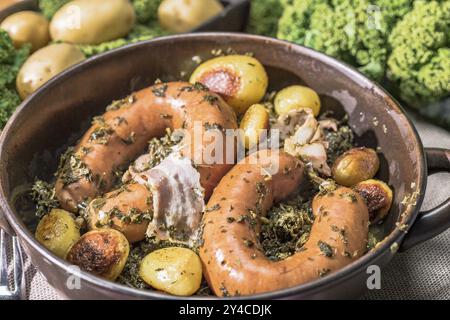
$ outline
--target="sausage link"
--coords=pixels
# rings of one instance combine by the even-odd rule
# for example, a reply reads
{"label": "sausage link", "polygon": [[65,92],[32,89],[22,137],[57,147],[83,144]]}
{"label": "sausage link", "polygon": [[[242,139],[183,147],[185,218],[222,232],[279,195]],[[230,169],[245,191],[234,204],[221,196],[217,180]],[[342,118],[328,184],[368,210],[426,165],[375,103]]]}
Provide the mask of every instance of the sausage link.
{"label": "sausage link", "polygon": [[[292,287],[311,281],[341,268],[355,260],[364,253],[368,232],[368,211],[363,199],[351,189],[341,187],[330,193],[316,196],[313,201],[313,210],[315,220],[308,240],[301,250],[285,260],[274,262],[265,257],[259,241],[260,215],[264,215],[275,201],[280,201],[299,187],[303,176],[303,166],[292,156],[280,151],[278,155],[279,159],[279,171],[269,179],[253,164],[241,163],[234,167],[221,181],[210,198],[204,218],[203,243],[200,252],[206,278],[214,293],[221,296],[232,295],[249,295]],[[259,154],[260,162],[263,157]]]}
{"label": "sausage link", "polygon": [[[221,98],[204,87],[183,82],[172,82],[152,86],[132,94],[128,99],[114,104],[100,117],[95,118],[91,127],[85,134],[75,148],[73,154],[67,158],[58,175],[56,183],[56,196],[64,209],[76,212],[78,204],[110,190],[114,181],[114,172],[123,167],[142,153],[151,138],[163,136],[167,128],[176,129],[184,129],[189,133],[193,134],[194,125],[199,124],[205,128],[226,129],[237,129],[237,122],[235,113]],[[201,182],[207,198],[223,176],[231,167],[223,160],[223,164],[205,165],[198,163],[198,169],[201,175]],[[196,144],[194,139],[190,139],[190,145],[184,144],[183,155],[192,158],[190,154],[203,154],[205,143]]]}

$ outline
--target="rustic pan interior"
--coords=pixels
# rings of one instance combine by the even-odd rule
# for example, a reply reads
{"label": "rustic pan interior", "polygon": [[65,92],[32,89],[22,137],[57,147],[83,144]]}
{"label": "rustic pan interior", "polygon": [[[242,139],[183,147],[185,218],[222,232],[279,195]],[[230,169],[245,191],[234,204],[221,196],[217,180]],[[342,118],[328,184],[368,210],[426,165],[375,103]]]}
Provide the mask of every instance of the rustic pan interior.
{"label": "rustic pan interior", "polygon": [[2,160],[2,175],[7,178],[7,192],[12,205],[29,229],[33,230],[37,220],[34,215],[32,203],[22,196],[20,201],[15,201],[16,195],[21,193],[37,178],[50,180],[56,169],[59,156],[69,145],[74,144],[88,127],[93,116],[102,113],[106,105],[112,101],[153,83],[157,78],[164,81],[186,79],[195,66],[199,58],[204,60],[212,56],[211,50],[233,50],[239,53],[251,53],[265,65],[269,74],[271,90],[276,90],[290,84],[304,83],[320,93],[325,110],[331,109],[342,116],[347,109],[352,127],[356,132],[358,145],[380,148],[382,162],[379,178],[387,182],[393,187],[395,194],[394,205],[388,218],[378,230],[381,236],[386,236],[394,227],[402,208],[401,202],[405,195],[413,191],[418,182],[420,161],[414,136],[402,114],[390,108],[389,101],[361,78],[334,68],[326,62],[316,60],[313,53],[285,46],[278,42],[270,45],[262,41],[246,41],[233,37],[214,40],[199,37],[194,41],[188,37],[172,40],[155,41],[122,49],[110,54],[98,57],[59,77],[59,81],[53,81],[31,99],[17,118],[5,142],[7,149]]}

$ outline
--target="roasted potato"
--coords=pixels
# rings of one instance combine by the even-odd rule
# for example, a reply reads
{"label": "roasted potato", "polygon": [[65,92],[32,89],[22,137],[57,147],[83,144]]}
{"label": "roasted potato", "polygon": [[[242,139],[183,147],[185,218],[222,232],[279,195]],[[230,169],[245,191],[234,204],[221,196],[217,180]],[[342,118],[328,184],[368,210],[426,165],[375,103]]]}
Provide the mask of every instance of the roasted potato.
{"label": "roasted potato", "polygon": [[361,148],[353,148],[344,153],[336,159],[332,167],[332,177],[338,184],[349,187],[353,186],[362,181],[370,179],[374,177],[379,169],[380,162],[376,151],[372,149],[363,147]]}
{"label": "roasted potato", "polygon": [[50,26],[50,33],[53,40],[76,44],[97,44],[122,37],[128,34],[134,25],[135,21],[135,12],[129,0],[76,0],[67,3],[56,12],[51,21]]}
{"label": "roasted potato", "polygon": [[162,27],[170,32],[179,33],[188,32],[220,13],[224,9],[222,4],[217,0],[163,0],[158,9],[158,15],[159,21]]}
{"label": "roasted potato", "polygon": [[275,98],[274,104],[275,106],[275,110],[278,115],[282,115],[287,113],[292,110],[297,109],[310,108],[313,112],[314,116],[318,116],[320,112],[321,106],[321,102],[318,94],[312,89],[308,87],[298,85],[294,85],[289,87],[285,88],[278,92]]}
{"label": "roasted potato", "polygon": [[262,137],[263,130],[268,129],[269,125],[269,113],[263,105],[259,104],[254,104],[247,110],[243,118],[240,123],[240,129],[243,130],[243,143],[247,149],[251,149],[257,145]]}
{"label": "roasted potato", "polygon": [[9,16],[1,23],[0,28],[6,31],[11,38],[15,47],[19,48],[27,43],[31,43],[31,51],[33,52],[47,45],[50,41],[49,26],[49,22],[42,14],[32,11],[21,11]]}
{"label": "roasted potato", "polygon": [[222,95],[228,104],[232,106],[237,114],[243,114],[252,105],[261,101],[267,89],[268,83],[268,76],[263,66],[259,61],[252,57],[244,55],[230,55],[211,59],[198,66],[191,76],[190,81],[192,83],[200,82],[211,90]]}
{"label": "roasted potato", "polygon": [[88,232],[81,237],[69,250],[66,257],[67,261],[79,267],[83,270],[109,280],[115,280],[120,274],[124,267],[128,257],[130,249],[128,241],[122,233],[113,229],[101,229]]}
{"label": "roasted potato", "polygon": [[363,181],[357,184],[353,189],[357,192],[365,199],[369,212],[371,223],[376,223],[380,221],[385,218],[389,211],[391,207],[393,199],[393,193],[391,189],[387,184],[382,181],[374,179],[368,179],[370,180]]}
{"label": "roasted potato", "polygon": [[141,278],[148,284],[154,288],[178,296],[189,296],[195,293],[200,287],[202,276],[202,267],[200,259],[193,251],[185,248],[175,247],[170,247],[157,250],[149,254],[142,260],[139,271]]}
{"label": "roasted potato", "polygon": [[39,242],[56,255],[61,258],[65,258],[66,254],[69,249],[80,237],[80,228],[76,223],[72,214],[67,211],[60,209],[54,209],[41,219],[38,225],[35,233],[35,237]]}
{"label": "roasted potato", "polygon": [[53,44],[40,49],[30,56],[23,65],[19,71],[16,81],[16,87],[22,99],[24,99],[39,88],[46,82],[64,70],[77,63],[85,59],[84,54],[74,45],[60,43],[62,44]]}

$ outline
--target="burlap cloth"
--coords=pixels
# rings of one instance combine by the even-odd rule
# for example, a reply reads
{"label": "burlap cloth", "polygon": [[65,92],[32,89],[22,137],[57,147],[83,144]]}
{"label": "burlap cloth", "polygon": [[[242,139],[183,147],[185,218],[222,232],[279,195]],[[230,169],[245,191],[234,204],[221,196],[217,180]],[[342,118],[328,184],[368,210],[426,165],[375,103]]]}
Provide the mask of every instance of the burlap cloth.
{"label": "burlap cloth", "polygon": [[[381,289],[368,291],[362,298],[367,299],[450,299],[450,229],[439,236],[413,248],[404,253],[398,254],[388,266],[382,270],[381,281]],[[54,300],[63,298],[46,282],[44,277],[33,267],[28,259],[26,259],[26,273],[27,295],[29,299],[42,300],[40,299]],[[447,199],[450,195],[450,174],[437,174],[430,177],[423,207],[424,210],[433,208]],[[419,120],[415,119],[416,126],[426,147],[435,147],[450,148],[450,133],[442,129]]]}

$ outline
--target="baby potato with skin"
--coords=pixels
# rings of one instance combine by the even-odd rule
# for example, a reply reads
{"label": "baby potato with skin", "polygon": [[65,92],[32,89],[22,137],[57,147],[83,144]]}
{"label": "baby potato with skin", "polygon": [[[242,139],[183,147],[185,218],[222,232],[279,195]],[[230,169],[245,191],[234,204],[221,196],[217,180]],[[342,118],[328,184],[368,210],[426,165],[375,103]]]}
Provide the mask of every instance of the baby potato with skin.
{"label": "baby potato with skin", "polygon": [[202,267],[200,259],[192,250],[178,247],[170,247],[157,250],[149,254],[142,260],[139,271],[140,277],[148,284],[154,288],[178,296],[189,296],[195,293],[200,287],[202,276]]}
{"label": "baby potato with skin", "polygon": [[374,177],[379,169],[380,163],[376,151],[370,148],[360,147],[362,148],[352,148],[337,158],[332,167],[332,177],[337,183],[344,186],[351,187],[362,181],[370,179]]}
{"label": "baby potato with skin", "polygon": [[9,16],[1,23],[0,28],[6,31],[11,38],[15,47],[19,48],[27,43],[31,43],[31,51],[33,52],[43,47],[48,44],[50,40],[49,27],[49,22],[42,14],[32,11],[21,11]]}
{"label": "baby potato with skin", "polygon": [[123,37],[129,33],[135,23],[135,12],[129,0],[75,0],[67,3],[56,12],[51,21],[50,26],[50,33],[53,40],[76,44],[88,44],[93,45]]}
{"label": "baby potato with skin", "polygon": [[159,21],[162,27],[170,32],[179,33],[188,32],[220,13],[224,9],[222,4],[217,0],[164,0],[160,5],[158,9],[158,15]]}
{"label": "baby potato with skin", "polygon": [[83,270],[109,280],[115,280],[121,273],[124,267],[128,257],[130,249],[128,241],[122,233],[113,229],[101,229],[91,231],[86,233],[71,247],[66,256],[66,260]]}
{"label": "baby potato with skin", "polygon": [[63,43],[53,44],[40,49],[30,56],[23,65],[19,71],[16,81],[16,88],[21,98],[24,99],[35,91],[52,78],[64,70],[77,63],[85,59],[84,54],[76,47],[72,45]]}
{"label": "baby potato with skin", "polygon": [[246,148],[250,149],[254,147],[259,143],[262,136],[262,130],[268,129],[269,125],[269,113],[263,105],[259,104],[254,104],[247,110],[240,124],[240,129],[243,130],[244,135],[243,138],[243,142]]}
{"label": "baby potato with skin", "polygon": [[393,197],[393,192],[391,188],[384,182],[380,180],[374,179],[368,179],[370,180],[363,181],[357,184],[353,189],[361,195],[364,199],[367,205],[369,212],[370,220],[372,224],[377,223],[385,218],[389,211],[392,205]]}
{"label": "baby potato with skin", "polygon": [[294,85],[283,89],[284,90],[279,91],[275,98],[274,105],[275,103],[275,110],[278,115],[282,115],[287,113],[292,110],[299,109],[308,108],[312,110],[315,117],[319,115],[321,107],[320,97],[318,95],[314,90],[308,87],[298,85]]}
{"label": "baby potato with skin", "polygon": [[263,65],[256,59],[252,57],[244,55],[229,55],[227,56],[217,57],[207,61],[198,66],[191,76],[190,81],[192,83],[199,82],[206,86],[212,91],[221,95],[228,104],[232,106],[235,111],[238,115],[244,114],[251,105],[260,102],[266,92],[268,85],[268,77]]}
{"label": "baby potato with skin", "polygon": [[54,209],[41,219],[38,225],[35,233],[35,237],[39,242],[56,255],[61,258],[65,258],[66,254],[69,249],[80,237],[80,228],[76,223],[72,214],[67,211],[60,209]]}

